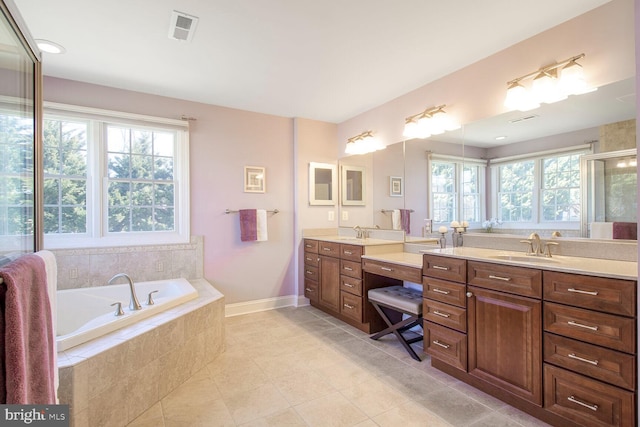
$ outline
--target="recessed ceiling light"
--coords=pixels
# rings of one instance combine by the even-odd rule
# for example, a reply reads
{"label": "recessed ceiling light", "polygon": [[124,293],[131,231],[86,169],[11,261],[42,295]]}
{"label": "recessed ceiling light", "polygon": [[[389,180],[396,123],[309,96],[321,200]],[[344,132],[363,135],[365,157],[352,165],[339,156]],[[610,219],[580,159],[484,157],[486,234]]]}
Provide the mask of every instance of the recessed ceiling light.
{"label": "recessed ceiling light", "polygon": [[66,49],[62,46],[54,42],[48,40],[40,39],[35,39],[36,43],[38,47],[42,52],[54,54],[62,54],[66,52]]}

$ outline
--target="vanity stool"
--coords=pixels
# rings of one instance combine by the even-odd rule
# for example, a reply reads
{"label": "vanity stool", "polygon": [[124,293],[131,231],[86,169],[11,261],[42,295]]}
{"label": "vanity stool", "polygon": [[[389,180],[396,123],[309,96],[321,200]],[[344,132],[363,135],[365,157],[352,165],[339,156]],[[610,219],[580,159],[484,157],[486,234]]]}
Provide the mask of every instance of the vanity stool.
{"label": "vanity stool", "polygon": [[[374,307],[388,326],[387,328],[371,336],[371,339],[376,340],[391,333],[395,334],[412,358],[421,362],[420,358],[409,344],[424,340],[422,336],[411,338],[406,338],[402,333],[422,323],[422,302],[423,304],[422,292],[398,285],[389,287],[370,289],[368,292],[368,298]],[[403,315],[410,316],[403,320]]]}

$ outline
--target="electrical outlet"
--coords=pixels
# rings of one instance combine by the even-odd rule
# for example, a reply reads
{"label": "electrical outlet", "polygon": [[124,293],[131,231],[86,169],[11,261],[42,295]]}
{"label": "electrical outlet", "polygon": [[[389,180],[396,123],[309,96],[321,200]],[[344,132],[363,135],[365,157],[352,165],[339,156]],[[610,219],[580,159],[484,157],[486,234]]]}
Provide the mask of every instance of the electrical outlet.
{"label": "electrical outlet", "polygon": [[334,221],[335,219],[335,212],[333,211],[328,211],[328,221]]}
{"label": "electrical outlet", "polygon": [[69,275],[70,279],[77,279],[78,277],[78,273],[77,268],[71,268],[69,271]]}
{"label": "electrical outlet", "polygon": [[342,220],[344,221],[348,221],[349,219],[349,215],[348,211],[344,211],[343,209],[342,214]]}
{"label": "electrical outlet", "polygon": [[158,261],[156,267],[156,271],[159,272],[163,272],[164,270],[164,263],[162,261]]}

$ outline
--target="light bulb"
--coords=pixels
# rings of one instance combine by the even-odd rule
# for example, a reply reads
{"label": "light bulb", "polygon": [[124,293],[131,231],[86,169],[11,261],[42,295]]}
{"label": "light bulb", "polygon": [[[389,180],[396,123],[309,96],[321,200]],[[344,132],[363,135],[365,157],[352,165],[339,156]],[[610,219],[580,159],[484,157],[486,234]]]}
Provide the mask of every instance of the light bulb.
{"label": "light bulb", "polygon": [[559,84],[564,92],[569,95],[586,93],[587,87],[582,66],[574,61],[569,62],[566,66],[564,66],[560,72],[560,79]]}

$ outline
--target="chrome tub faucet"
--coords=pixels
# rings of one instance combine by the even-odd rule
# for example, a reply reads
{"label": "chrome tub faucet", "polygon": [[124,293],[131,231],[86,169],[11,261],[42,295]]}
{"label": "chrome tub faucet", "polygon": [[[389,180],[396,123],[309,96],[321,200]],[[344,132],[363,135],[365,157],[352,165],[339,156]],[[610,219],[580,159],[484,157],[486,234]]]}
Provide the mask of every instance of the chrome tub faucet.
{"label": "chrome tub faucet", "polygon": [[124,273],[119,273],[114,276],[108,281],[108,285],[110,285],[117,279],[122,277],[126,278],[129,284],[131,296],[129,307],[132,310],[141,310],[142,307],[137,297],[135,290],[133,281],[130,276]]}

